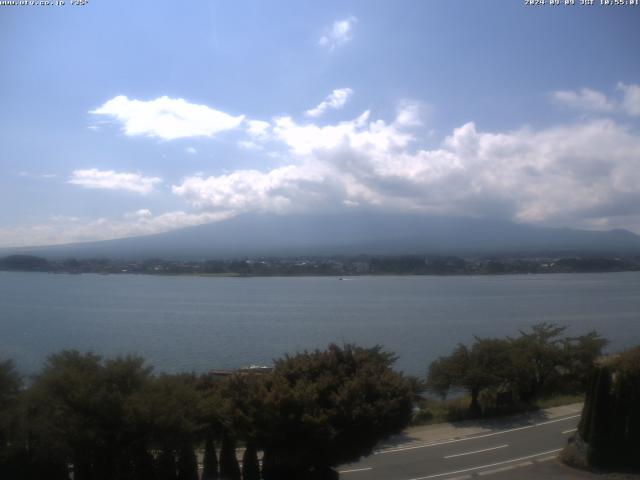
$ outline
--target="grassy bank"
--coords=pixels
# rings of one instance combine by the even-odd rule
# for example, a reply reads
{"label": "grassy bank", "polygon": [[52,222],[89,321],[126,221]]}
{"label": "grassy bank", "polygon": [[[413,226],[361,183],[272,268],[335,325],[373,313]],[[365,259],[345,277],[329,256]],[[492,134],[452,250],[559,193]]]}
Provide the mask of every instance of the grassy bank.
{"label": "grassy bank", "polygon": [[446,400],[424,400],[419,406],[419,410],[415,412],[411,422],[412,426],[426,425],[475,419],[484,419],[518,413],[522,413],[576,403],[584,401],[584,395],[566,395],[562,394],[541,398],[532,403],[515,403],[507,407],[495,408],[495,399],[485,397],[481,403],[482,413],[479,417],[470,415],[469,409],[470,397],[466,395]]}

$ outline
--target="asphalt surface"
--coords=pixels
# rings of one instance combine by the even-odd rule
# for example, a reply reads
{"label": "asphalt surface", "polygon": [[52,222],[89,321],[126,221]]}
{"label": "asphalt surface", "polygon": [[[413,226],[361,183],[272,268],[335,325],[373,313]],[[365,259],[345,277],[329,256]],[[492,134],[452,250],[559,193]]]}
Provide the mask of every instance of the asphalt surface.
{"label": "asphalt surface", "polygon": [[[547,463],[555,464],[558,453],[566,444],[568,437],[574,432],[579,420],[579,407],[572,411],[568,410],[557,416],[542,415],[532,418],[505,422],[501,425],[474,433],[443,438],[442,432],[432,438],[428,435],[410,435],[376,451],[371,455],[358,462],[340,467],[340,479],[345,480],[400,480],[463,479],[481,476],[501,478],[525,478],[532,473],[532,468]],[[540,476],[534,472],[530,478],[547,478],[547,475]],[[522,469],[522,472],[515,473],[515,469]]]}

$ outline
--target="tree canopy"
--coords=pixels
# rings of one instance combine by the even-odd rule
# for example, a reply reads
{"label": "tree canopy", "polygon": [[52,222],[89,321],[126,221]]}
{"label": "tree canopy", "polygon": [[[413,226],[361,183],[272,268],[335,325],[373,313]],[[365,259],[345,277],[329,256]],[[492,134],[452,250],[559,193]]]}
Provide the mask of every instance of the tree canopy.
{"label": "tree canopy", "polygon": [[591,375],[591,380],[578,429],[578,437],[585,443],[575,442],[569,448],[577,448],[578,455],[582,455],[589,466],[612,468],[640,468],[640,345],[602,362]]}
{"label": "tree canopy", "polygon": [[441,395],[446,395],[451,388],[457,388],[464,389],[470,393],[471,397],[470,411],[474,414],[478,414],[480,410],[479,397],[482,390],[489,388],[498,388],[504,385],[510,374],[511,345],[507,340],[476,337],[470,348],[460,343],[450,356],[441,357],[432,363],[429,369],[427,385],[433,391]]}
{"label": "tree canopy", "polygon": [[320,470],[354,460],[369,453],[380,440],[403,429],[411,419],[413,392],[408,378],[390,369],[396,357],[378,347],[367,349],[349,345],[342,347],[331,344],[327,350],[301,353],[277,361],[272,375],[268,377],[263,385],[267,428],[263,430],[260,441],[269,460],[286,470],[303,472],[313,469]]}
{"label": "tree canopy", "polygon": [[[51,480],[69,480],[72,468],[74,480],[194,480],[197,476],[195,448],[207,446],[207,478],[216,478],[220,475],[239,479],[241,474],[236,455],[236,444],[241,441],[245,446],[243,473],[247,478],[258,478],[257,450],[265,452],[263,478],[269,478],[269,464],[279,467],[278,480],[330,473],[331,467],[366,454],[383,438],[404,428],[411,417],[413,392],[411,380],[391,369],[395,356],[378,348],[330,345],[326,350],[302,353],[277,360],[271,374],[239,374],[223,379],[190,374],[154,375],[141,357],[131,356],[105,359],[96,354],[65,351],[50,356],[27,390],[21,390],[21,380],[11,361],[0,362],[0,421],[3,427],[12,418],[25,418],[16,428],[19,432],[11,438],[0,437],[0,471],[2,478],[28,480],[47,477]],[[219,462],[215,446],[220,447]],[[10,429],[0,430],[5,436]]]}
{"label": "tree canopy", "polygon": [[441,357],[430,365],[427,377],[427,385],[430,390],[444,396],[453,389],[464,389],[471,395],[470,412],[475,415],[480,413],[479,397],[482,391],[489,389],[496,391],[513,391],[520,401],[530,402],[551,389],[579,392],[587,388],[588,379],[594,368],[594,362],[608,342],[595,331],[579,337],[562,337],[567,327],[544,322],[532,326],[530,330],[520,332],[519,336],[502,338],[475,338],[471,346],[461,344],[449,355]]}

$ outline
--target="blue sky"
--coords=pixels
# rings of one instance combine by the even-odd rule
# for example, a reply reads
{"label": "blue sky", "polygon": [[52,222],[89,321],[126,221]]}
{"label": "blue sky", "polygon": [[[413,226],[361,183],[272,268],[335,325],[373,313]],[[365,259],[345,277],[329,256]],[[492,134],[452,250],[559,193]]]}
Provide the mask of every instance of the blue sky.
{"label": "blue sky", "polygon": [[140,235],[230,218],[247,212],[290,213],[359,210],[376,210],[498,218],[541,224],[597,229],[624,227],[640,233],[640,28],[640,6],[526,6],[519,1],[220,2],[135,2],[92,0],[85,6],[0,6],[0,246],[51,244]]}

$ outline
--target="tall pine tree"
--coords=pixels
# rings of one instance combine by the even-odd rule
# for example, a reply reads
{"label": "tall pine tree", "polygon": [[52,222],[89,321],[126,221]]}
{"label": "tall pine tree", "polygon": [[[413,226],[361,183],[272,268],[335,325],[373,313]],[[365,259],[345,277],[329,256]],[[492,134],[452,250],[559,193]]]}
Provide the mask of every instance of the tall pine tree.
{"label": "tall pine tree", "polygon": [[240,468],[237,459],[235,442],[229,435],[225,434],[223,437],[220,456],[220,478],[223,480],[241,480],[241,475]]}
{"label": "tall pine tree", "polygon": [[196,455],[194,447],[192,443],[186,441],[182,446],[179,452],[178,459],[178,480],[199,480],[198,475],[198,468]]}
{"label": "tall pine tree", "polygon": [[248,443],[243,456],[242,475],[243,480],[260,480],[260,475],[259,464],[257,454],[257,449],[253,443]]}
{"label": "tall pine tree", "polygon": [[221,477],[219,477],[218,461],[215,446],[212,435],[207,435],[205,442],[205,448],[203,464],[203,469],[202,480],[217,480]]}

